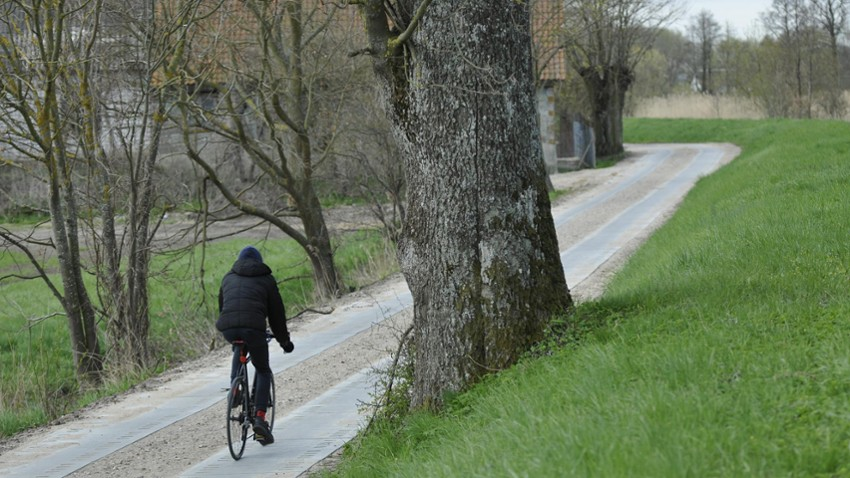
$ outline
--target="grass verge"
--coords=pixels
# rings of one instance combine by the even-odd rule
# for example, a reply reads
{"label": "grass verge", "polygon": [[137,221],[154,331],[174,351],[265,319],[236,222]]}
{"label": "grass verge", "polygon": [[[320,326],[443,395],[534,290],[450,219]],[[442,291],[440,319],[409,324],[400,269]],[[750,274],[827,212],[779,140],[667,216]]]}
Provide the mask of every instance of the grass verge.
{"label": "grass verge", "polygon": [[743,148],[741,156],[718,172],[699,181],[676,214],[631,259],[600,300],[581,305],[573,319],[583,330],[549,355],[527,359],[456,397],[442,414],[413,413],[398,421],[378,423],[371,433],[352,442],[334,476],[491,476],[655,476],[850,476],[850,241],[847,234],[850,217],[850,124],[822,121],[629,120],[626,124],[627,142],[732,142]]}

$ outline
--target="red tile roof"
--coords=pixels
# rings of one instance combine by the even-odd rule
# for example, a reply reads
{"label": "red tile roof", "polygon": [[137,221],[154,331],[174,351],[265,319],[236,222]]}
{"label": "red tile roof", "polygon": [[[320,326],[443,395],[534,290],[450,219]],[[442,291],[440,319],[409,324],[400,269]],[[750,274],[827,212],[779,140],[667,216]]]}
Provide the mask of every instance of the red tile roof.
{"label": "red tile roof", "polygon": [[564,49],[560,46],[561,40],[561,30],[564,24],[564,13],[562,0],[533,0],[531,16],[532,26],[532,35],[539,80],[547,81],[562,80],[566,79],[567,71]]}
{"label": "red tile roof", "polygon": [[[210,6],[200,15],[202,20],[194,24],[192,45],[187,57],[191,59],[192,69],[199,70],[206,68],[212,81],[224,81],[231,66],[231,46],[239,45],[238,51],[241,60],[249,65],[257,53],[257,21],[253,13],[249,11],[244,0],[223,0],[212,5],[220,5],[214,12]],[[539,79],[545,81],[564,80],[567,74],[564,50],[560,45],[561,29],[564,23],[563,3],[559,0],[532,0],[531,7],[532,38]],[[343,24],[351,30],[362,34],[362,28],[356,7],[350,5],[342,10],[328,0],[303,0],[304,14],[314,14],[314,21],[321,21],[317,17],[324,19],[333,12],[337,23]],[[173,0],[160,2],[160,14],[172,16],[177,3]],[[270,0],[271,5],[277,8],[279,3],[286,0]]]}
{"label": "red tile roof", "polygon": [[[257,36],[259,32],[258,21],[245,0],[223,0],[209,5],[202,2],[197,16],[198,20],[193,23],[190,32],[190,45],[186,55],[192,73],[201,73],[199,77],[214,82],[225,81],[232,68],[247,69],[252,68],[260,54]],[[304,22],[320,24],[328,20],[329,15],[334,15],[330,22],[344,26],[354,35],[363,35],[362,44],[366,42],[356,7],[350,6],[342,8],[327,0],[302,0]],[[162,1],[159,8],[159,14],[165,18],[175,17],[176,0]],[[271,11],[286,8],[280,3],[292,0],[271,0],[255,3]],[[233,64],[234,58],[238,64]],[[190,79],[187,83],[195,82]]]}

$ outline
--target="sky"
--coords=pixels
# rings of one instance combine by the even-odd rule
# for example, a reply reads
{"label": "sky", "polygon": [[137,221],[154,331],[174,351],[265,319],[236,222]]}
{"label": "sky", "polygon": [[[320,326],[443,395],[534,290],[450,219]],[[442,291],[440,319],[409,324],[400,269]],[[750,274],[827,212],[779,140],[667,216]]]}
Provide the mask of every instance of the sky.
{"label": "sky", "polygon": [[727,23],[731,25],[736,37],[743,38],[759,32],[755,29],[761,30],[760,14],[770,9],[773,0],[682,0],[685,11],[684,16],[674,25],[685,34],[687,25],[691,23],[691,19],[704,9],[710,11],[721,26],[725,30]]}

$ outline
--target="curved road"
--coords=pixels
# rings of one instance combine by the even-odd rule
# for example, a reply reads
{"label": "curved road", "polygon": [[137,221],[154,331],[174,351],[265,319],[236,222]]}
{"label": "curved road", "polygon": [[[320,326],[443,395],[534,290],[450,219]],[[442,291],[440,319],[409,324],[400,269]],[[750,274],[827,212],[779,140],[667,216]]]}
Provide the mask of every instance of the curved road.
{"label": "curved road", "polygon": [[[25,434],[10,447],[0,450],[0,476],[54,477],[65,476],[200,476],[300,476],[353,437],[363,420],[361,405],[371,400],[373,371],[386,361],[400,331],[410,322],[411,297],[404,281],[398,278],[347,298],[329,315],[312,317],[292,325],[297,349],[292,355],[271,354],[279,398],[275,428],[276,444],[264,448],[250,442],[241,461],[234,462],[227,451],[223,427],[223,394],[229,374],[229,355],[226,350],[211,354],[202,364],[172,372],[112,401],[81,412],[61,423]],[[696,181],[734,158],[740,151],[732,145],[629,145],[630,157],[612,168],[555,175],[554,185],[570,187],[573,193],[552,207],[568,284],[578,300],[601,294],[606,278],[671,213]]]}

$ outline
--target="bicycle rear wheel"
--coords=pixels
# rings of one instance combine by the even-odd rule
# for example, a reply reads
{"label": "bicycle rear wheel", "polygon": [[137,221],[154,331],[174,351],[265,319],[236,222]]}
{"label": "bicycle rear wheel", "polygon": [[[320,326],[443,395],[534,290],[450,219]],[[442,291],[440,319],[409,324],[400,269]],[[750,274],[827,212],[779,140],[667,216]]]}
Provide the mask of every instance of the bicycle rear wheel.
{"label": "bicycle rear wheel", "polygon": [[272,375],[270,383],[269,401],[267,406],[266,413],[266,419],[268,422],[270,431],[272,431],[274,426],[274,422],[276,405],[275,384],[273,375]]}
{"label": "bicycle rear wheel", "polygon": [[242,373],[233,380],[227,399],[227,435],[229,451],[234,460],[240,459],[244,451],[247,438],[248,428],[250,428],[250,423],[248,420],[248,393],[247,382],[244,378],[244,367]]}

